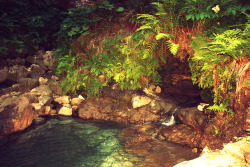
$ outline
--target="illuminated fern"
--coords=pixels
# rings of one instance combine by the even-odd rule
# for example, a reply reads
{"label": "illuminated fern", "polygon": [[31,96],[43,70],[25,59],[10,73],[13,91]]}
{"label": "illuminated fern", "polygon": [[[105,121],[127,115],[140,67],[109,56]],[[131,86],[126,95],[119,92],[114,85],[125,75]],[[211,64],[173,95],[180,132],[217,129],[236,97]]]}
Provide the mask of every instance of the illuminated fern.
{"label": "illuminated fern", "polygon": [[193,82],[198,84],[201,88],[209,88],[213,89],[214,97],[214,101],[215,105],[210,108],[215,110],[222,111],[226,111],[230,113],[232,111],[227,107],[229,106],[228,99],[231,93],[235,92],[235,86],[237,82],[237,78],[238,70],[237,65],[243,57],[249,57],[250,55],[249,48],[250,44],[249,37],[250,39],[249,24],[249,20],[243,30],[237,29],[228,30],[221,34],[215,34],[215,36],[212,40],[212,42],[208,42],[207,38],[201,37],[196,37],[193,41],[191,46],[194,51],[194,53],[190,61],[190,66],[192,74],[192,78]]}

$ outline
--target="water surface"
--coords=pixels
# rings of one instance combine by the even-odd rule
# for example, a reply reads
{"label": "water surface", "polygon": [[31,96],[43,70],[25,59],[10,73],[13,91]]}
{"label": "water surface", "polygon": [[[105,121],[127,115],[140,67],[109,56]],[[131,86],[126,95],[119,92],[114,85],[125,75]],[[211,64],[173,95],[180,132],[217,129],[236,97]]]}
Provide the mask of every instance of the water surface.
{"label": "water surface", "polygon": [[[147,162],[147,158],[145,156],[137,155],[125,151],[123,145],[120,141],[118,135],[120,130],[125,127],[112,123],[94,122],[86,121],[79,119],[67,118],[61,117],[57,119],[50,119],[45,123],[21,133],[17,139],[0,147],[0,167],[134,167]],[[157,165],[157,162],[149,162],[149,163]],[[165,156],[170,158],[170,155],[163,155]]]}

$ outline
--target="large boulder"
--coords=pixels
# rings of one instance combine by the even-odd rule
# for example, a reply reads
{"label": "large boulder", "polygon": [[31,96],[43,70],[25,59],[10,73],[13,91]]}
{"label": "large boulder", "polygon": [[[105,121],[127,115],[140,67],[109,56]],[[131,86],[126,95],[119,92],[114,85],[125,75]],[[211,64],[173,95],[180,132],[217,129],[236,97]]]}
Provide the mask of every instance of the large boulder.
{"label": "large boulder", "polygon": [[132,99],[131,101],[133,108],[136,108],[144,106],[150,103],[152,100],[150,97],[146,96],[135,95]]}
{"label": "large boulder", "polygon": [[130,108],[122,103],[123,102],[113,101],[110,99],[102,99],[98,101],[94,100],[90,100],[84,101],[82,107],[78,110],[78,114],[80,118],[87,119],[106,120],[129,124],[141,124],[145,122],[151,122],[149,121],[156,122],[160,122],[161,118],[162,117],[158,115],[145,107],[135,108],[137,109]]}
{"label": "large boulder", "polygon": [[178,103],[175,101],[169,98],[166,98],[162,100],[152,100],[149,105],[150,105],[150,109],[154,111],[154,113],[156,113],[162,115],[168,115],[174,112],[177,107],[178,107]]}
{"label": "large boulder", "polygon": [[23,130],[29,126],[30,126],[34,118],[38,117],[30,105],[29,99],[26,97],[20,96],[22,97],[12,97],[5,99],[5,100],[0,106],[0,135],[6,135]]}
{"label": "large boulder", "polygon": [[208,167],[221,167],[219,166],[228,167],[239,167],[250,166],[249,158],[250,152],[250,146],[246,139],[243,139],[243,140],[233,143],[226,144],[222,150],[209,150],[208,148],[204,148],[203,152],[200,157],[197,158],[189,161],[185,161],[181,163],[174,166],[175,167],[193,167],[197,166]]}

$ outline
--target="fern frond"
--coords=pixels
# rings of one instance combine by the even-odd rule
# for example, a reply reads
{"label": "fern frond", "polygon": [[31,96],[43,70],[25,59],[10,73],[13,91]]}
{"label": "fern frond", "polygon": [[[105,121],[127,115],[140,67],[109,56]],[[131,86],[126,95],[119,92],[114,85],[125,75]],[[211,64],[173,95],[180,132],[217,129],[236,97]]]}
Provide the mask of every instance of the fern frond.
{"label": "fern frond", "polygon": [[180,46],[179,44],[176,44],[169,40],[170,41],[167,41],[168,46],[171,53],[171,54],[176,55]]}
{"label": "fern frond", "polygon": [[159,40],[165,38],[169,38],[173,37],[169,34],[165,33],[160,33],[156,35],[155,38],[157,40]]}

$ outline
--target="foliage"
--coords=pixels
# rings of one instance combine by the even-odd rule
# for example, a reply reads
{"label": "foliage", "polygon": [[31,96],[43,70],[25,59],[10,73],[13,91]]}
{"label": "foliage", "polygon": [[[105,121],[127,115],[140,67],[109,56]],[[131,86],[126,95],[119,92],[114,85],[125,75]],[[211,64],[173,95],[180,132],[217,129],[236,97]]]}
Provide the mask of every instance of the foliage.
{"label": "foliage", "polygon": [[[156,2],[152,3],[156,10],[156,14],[140,14],[138,17],[139,22],[142,26],[136,31],[141,31],[139,32],[153,36],[156,38],[151,40],[156,40],[154,45],[153,45],[149,47],[154,48],[158,45],[159,47],[159,45],[163,46],[163,47],[159,49],[164,49],[159,52],[165,55],[169,50],[172,55],[177,55],[178,52],[180,47],[180,44],[174,42],[176,41],[175,36],[178,32],[180,20],[180,12],[178,11],[180,2],[176,0],[170,1],[164,0],[160,2]],[[165,56],[159,55],[160,57],[164,57]],[[165,44],[168,47],[164,47]],[[150,45],[150,43],[147,44]]]}
{"label": "foliage", "polygon": [[186,13],[186,19],[194,21],[194,20],[211,19],[215,19],[221,17],[228,16],[232,17],[233,16],[237,17],[242,13],[244,13],[250,10],[250,5],[246,5],[242,3],[238,0],[226,0],[222,1],[216,0],[204,1],[190,0],[186,0],[185,4],[183,8],[183,13]]}
{"label": "foliage", "polygon": [[202,88],[212,88],[214,93],[214,101],[215,105],[211,107],[211,109],[232,112],[229,108],[230,104],[228,99],[230,98],[230,94],[235,91],[235,85],[237,84],[238,70],[239,70],[238,65],[244,57],[250,57],[250,52],[249,47],[250,43],[249,39],[250,35],[249,26],[250,22],[248,21],[243,29],[236,29],[228,30],[221,34],[215,34],[214,38],[210,41],[204,37],[196,37],[193,41],[191,46],[194,51],[193,57],[190,60],[190,67],[191,69],[193,82],[198,84]]}
{"label": "foliage", "polygon": [[91,18],[90,19],[90,14],[92,11],[91,9],[86,7],[82,5],[78,5],[74,8],[72,8],[68,9],[68,13],[66,13],[67,17],[63,21],[61,25],[61,28],[58,34],[59,38],[62,39],[67,39],[71,37],[78,36],[82,34],[88,34],[88,25],[93,22]]}
{"label": "foliage", "polygon": [[[87,96],[98,95],[102,87],[107,85],[108,83],[115,82],[119,84],[122,89],[132,89],[132,90],[144,87],[150,83],[154,83],[158,84],[159,80],[159,76],[157,72],[158,64],[157,59],[151,56],[151,58],[146,52],[144,58],[136,54],[139,52],[133,52],[133,48],[125,42],[131,42],[136,39],[129,39],[125,36],[118,35],[111,37],[106,37],[100,40],[100,44],[97,49],[91,47],[89,52],[87,52],[92,54],[88,56],[83,56],[83,53],[79,53],[78,62],[82,62],[82,65],[78,66],[77,68],[73,68],[73,64],[77,65],[74,58],[66,56],[62,57],[59,61],[58,70],[63,72],[59,72],[59,73],[67,72],[64,80],[62,83],[63,90],[67,92],[74,92],[81,89],[85,91]],[[100,76],[105,76],[106,81],[101,83]],[[72,62],[70,66],[64,65],[69,63],[68,61]]]}
{"label": "foliage", "polygon": [[1,46],[0,48],[2,57],[7,55],[12,56],[18,53],[29,53],[33,52],[38,49],[41,45],[46,46],[45,42],[49,43],[53,36],[59,28],[59,25],[54,23],[59,22],[62,18],[60,14],[60,10],[54,6],[54,2],[51,0],[42,1],[34,0],[25,0],[21,1],[15,0],[11,0],[7,1],[0,1],[0,31],[1,37],[0,42]]}

